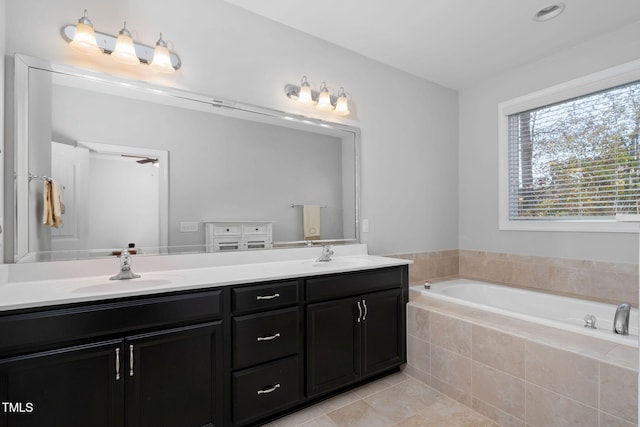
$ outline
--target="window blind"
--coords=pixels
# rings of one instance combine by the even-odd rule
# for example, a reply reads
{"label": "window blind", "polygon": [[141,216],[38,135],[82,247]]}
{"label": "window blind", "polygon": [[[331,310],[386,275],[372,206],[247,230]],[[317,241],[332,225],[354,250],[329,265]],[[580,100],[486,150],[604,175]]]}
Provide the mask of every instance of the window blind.
{"label": "window blind", "polygon": [[640,152],[639,141],[640,119],[640,81],[631,83],[508,116],[509,190],[509,219],[514,220],[586,219],[611,219],[618,213],[640,214]]}

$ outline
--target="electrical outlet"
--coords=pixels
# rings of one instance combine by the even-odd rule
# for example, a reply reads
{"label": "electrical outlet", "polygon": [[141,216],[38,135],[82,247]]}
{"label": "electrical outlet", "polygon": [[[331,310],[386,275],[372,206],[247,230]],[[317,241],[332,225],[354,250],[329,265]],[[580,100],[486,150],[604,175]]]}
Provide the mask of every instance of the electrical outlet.
{"label": "electrical outlet", "polygon": [[198,230],[198,222],[192,222],[182,221],[184,222],[180,222],[180,232],[197,232]]}

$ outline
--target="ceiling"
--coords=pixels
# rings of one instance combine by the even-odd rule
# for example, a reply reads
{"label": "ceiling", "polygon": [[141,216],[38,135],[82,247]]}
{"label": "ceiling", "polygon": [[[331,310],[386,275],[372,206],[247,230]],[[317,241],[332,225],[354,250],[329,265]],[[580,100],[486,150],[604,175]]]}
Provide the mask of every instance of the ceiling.
{"label": "ceiling", "polygon": [[407,72],[450,88],[459,89],[513,67],[521,65],[633,23],[640,21],[640,0],[562,0],[566,6],[564,13],[548,22],[536,22],[531,18],[541,9],[557,2],[553,0],[392,0],[224,0],[229,3]]}

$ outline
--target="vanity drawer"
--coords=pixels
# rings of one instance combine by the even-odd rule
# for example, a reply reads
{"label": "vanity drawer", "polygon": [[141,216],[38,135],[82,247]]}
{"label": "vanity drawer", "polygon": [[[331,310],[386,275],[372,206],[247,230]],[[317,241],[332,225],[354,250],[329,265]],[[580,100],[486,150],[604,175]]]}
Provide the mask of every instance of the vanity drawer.
{"label": "vanity drawer", "polygon": [[271,225],[269,224],[243,224],[242,229],[244,235],[267,235],[270,233],[270,229]]}
{"label": "vanity drawer", "polygon": [[213,239],[213,250],[217,252],[218,251],[233,251],[241,249],[241,242],[239,238],[229,237],[231,238],[219,238]]}
{"label": "vanity drawer", "polygon": [[232,321],[233,341],[233,369],[243,368],[297,353],[299,346],[299,335],[300,329],[298,307],[272,311],[266,313],[262,313],[235,317]]}
{"label": "vanity drawer", "polygon": [[239,224],[227,224],[225,225],[215,225],[213,228],[213,235],[216,236],[239,235],[242,234],[242,226]]}
{"label": "vanity drawer", "polygon": [[232,309],[235,313],[256,310],[268,310],[296,303],[299,301],[298,281],[286,281],[284,282],[279,282],[262,285],[256,285],[232,289]]}
{"label": "vanity drawer", "polygon": [[251,237],[246,237],[241,240],[241,248],[244,250],[248,250],[263,249],[272,248],[272,242],[268,236],[255,235]]}
{"label": "vanity drawer", "polygon": [[370,292],[401,287],[403,280],[403,272],[402,268],[396,267],[389,268],[329,276],[322,276],[308,279],[305,281],[306,301],[317,301],[360,294],[366,292]]}
{"label": "vanity drawer", "polygon": [[120,334],[135,330],[149,329],[169,325],[185,324],[220,318],[222,311],[222,290],[139,298],[115,302],[99,303],[73,307],[33,311],[17,314],[0,316],[0,354],[5,355],[36,347],[43,348],[50,344],[67,342],[114,334]]}
{"label": "vanity drawer", "polygon": [[271,414],[296,403],[302,398],[302,386],[300,376],[300,369],[298,356],[293,356],[276,362],[237,372],[233,374],[233,419],[235,424],[243,424]]}

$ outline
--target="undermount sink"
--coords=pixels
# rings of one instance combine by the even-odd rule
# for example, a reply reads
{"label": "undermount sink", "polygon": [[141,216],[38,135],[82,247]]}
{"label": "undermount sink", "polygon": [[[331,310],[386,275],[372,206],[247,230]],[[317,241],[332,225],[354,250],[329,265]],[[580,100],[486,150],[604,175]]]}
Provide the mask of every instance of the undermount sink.
{"label": "undermount sink", "polygon": [[167,285],[172,283],[174,281],[167,278],[150,279],[140,278],[135,279],[115,280],[107,280],[103,282],[79,287],[73,290],[74,293],[87,293],[115,291],[120,291],[144,289]]}
{"label": "undermount sink", "polygon": [[370,260],[361,258],[353,258],[344,257],[340,258],[334,258],[329,261],[324,262],[312,261],[308,261],[304,262],[307,263],[314,267],[323,268],[350,268],[370,265],[373,263]]}

